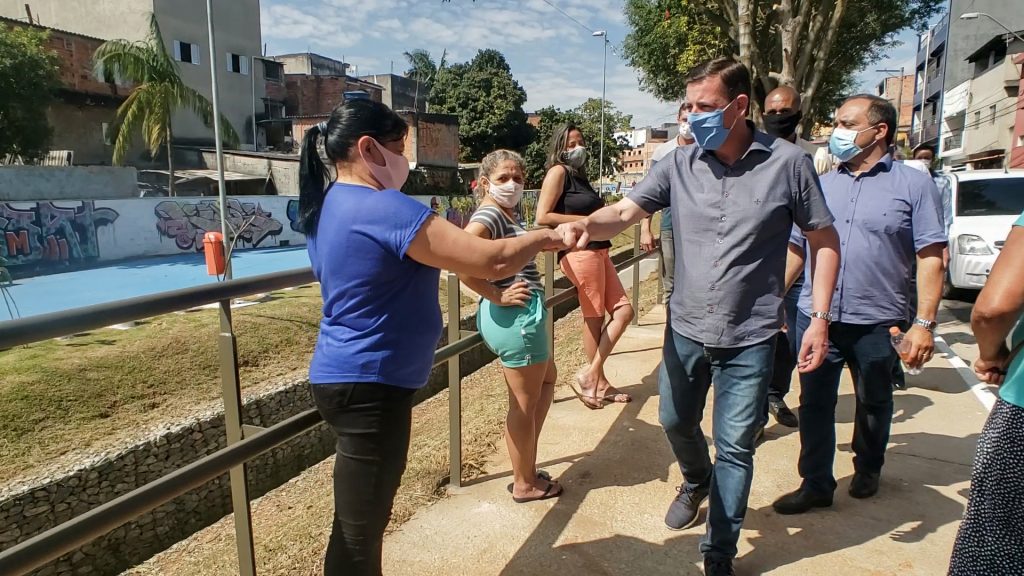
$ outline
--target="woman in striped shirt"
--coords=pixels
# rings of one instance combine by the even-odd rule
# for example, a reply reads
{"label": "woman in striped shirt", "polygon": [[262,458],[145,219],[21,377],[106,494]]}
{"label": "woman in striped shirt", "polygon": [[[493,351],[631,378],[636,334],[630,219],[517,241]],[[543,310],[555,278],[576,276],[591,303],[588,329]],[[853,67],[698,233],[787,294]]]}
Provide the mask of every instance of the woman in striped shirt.
{"label": "woman in striped shirt", "polygon": [[[562,494],[562,485],[536,470],[538,437],[552,401],[557,374],[547,332],[548,310],[545,306],[543,284],[535,263],[531,261],[515,276],[492,280],[461,276],[462,282],[482,296],[477,318],[479,330],[486,344],[500,358],[509,392],[509,407],[506,420],[506,439],[512,461],[514,481],[510,488],[514,501],[521,503],[551,498]],[[517,237],[526,233],[517,220],[514,211],[523,194],[525,163],[519,154],[506,150],[496,150],[483,159],[476,193],[481,203],[465,229],[468,233],[492,240]]]}

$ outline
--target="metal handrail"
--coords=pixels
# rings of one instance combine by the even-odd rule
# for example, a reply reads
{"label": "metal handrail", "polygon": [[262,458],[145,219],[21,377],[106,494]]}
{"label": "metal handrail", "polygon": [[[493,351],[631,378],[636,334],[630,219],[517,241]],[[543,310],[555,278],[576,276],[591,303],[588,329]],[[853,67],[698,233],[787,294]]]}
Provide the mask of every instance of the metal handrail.
{"label": "metal handrail", "polygon": [[122,323],[188,309],[262,292],[268,292],[315,282],[311,267],[307,267],[164,292],[13,320],[0,322],[0,350]]}
{"label": "metal handrail", "polygon": [[[54,560],[197,487],[239,467],[318,425],[322,421],[317,409],[310,409],[255,434],[233,442],[226,447],[16,545],[0,553],[0,574],[24,574]],[[0,323],[0,350],[50,338],[218,302],[224,307],[231,299],[255,293],[282,289],[315,281],[308,267],[173,291]],[[471,333],[435,350],[434,366],[457,358],[484,342],[480,333]],[[622,271],[657,253],[659,249],[643,254],[639,254],[639,235],[636,235],[633,257],[615,266],[617,271]],[[545,306],[551,308],[571,299],[578,292],[574,286],[546,298]],[[449,312],[449,326],[454,322],[456,331],[461,320],[456,307],[454,316]],[[453,467],[455,480],[461,475],[461,466]],[[638,294],[638,286],[634,285],[634,305]],[[459,380],[457,368],[454,377]]]}

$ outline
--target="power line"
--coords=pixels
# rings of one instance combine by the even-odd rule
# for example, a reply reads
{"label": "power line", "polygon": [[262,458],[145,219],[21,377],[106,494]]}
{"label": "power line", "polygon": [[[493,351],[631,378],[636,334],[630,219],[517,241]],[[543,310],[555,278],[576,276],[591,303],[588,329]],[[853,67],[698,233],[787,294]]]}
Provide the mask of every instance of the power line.
{"label": "power line", "polygon": [[572,16],[553,3],[549,0],[541,0],[546,4],[550,6],[560,13],[568,18],[580,26],[593,34],[595,30],[589,27]]}

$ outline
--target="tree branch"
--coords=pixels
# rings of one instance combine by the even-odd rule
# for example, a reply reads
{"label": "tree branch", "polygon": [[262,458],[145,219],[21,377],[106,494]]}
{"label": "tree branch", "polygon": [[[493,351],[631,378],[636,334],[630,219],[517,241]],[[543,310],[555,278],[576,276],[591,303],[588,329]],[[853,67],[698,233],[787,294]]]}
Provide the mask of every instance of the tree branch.
{"label": "tree branch", "polygon": [[845,12],[848,0],[836,0],[825,38],[816,52],[817,57],[813,66],[810,80],[805,89],[805,96],[802,105],[804,115],[808,115],[823,74]]}
{"label": "tree branch", "polygon": [[[797,63],[795,78],[796,85],[800,90],[806,87],[805,77],[815,58],[817,48],[821,47],[817,40],[821,34],[828,15],[835,13],[835,0],[824,0],[814,12],[812,19],[808,26],[808,32],[806,36],[797,38],[803,41],[802,51]],[[809,4],[810,0],[803,0]]]}

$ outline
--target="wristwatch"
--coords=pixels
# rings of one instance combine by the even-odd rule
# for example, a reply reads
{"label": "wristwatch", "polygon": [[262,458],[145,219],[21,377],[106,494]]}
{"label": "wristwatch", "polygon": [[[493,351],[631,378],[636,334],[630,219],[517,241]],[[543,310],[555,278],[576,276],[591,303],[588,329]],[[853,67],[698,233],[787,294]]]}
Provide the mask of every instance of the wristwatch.
{"label": "wristwatch", "polygon": [[811,318],[822,319],[826,321],[826,323],[831,324],[834,318],[831,312],[812,312],[810,315]]}
{"label": "wristwatch", "polygon": [[930,332],[934,332],[937,326],[937,322],[920,318],[914,318],[913,324],[924,328]]}

